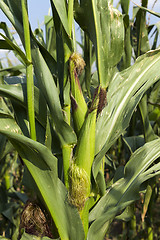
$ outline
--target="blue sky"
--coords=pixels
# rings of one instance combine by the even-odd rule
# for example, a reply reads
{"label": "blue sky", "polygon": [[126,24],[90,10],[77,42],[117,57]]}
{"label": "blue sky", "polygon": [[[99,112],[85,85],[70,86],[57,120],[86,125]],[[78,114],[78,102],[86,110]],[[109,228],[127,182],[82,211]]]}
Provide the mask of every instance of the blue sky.
{"label": "blue sky", "polygon": [[[35,29],[38,25],[38,21],[40,24],[43,23],[44,17],[44,15],[48,15],[48,13],[50,6],[50,0],[28,0],[28,7],[29,17],[31,24],[32,28]],[[8,22],[7,18],[6,18],[1,10],[0,11],[0,22],[3,21],[4,21]],[[38,2],[38,6],[37,4]]]}
{"label": "blue sky", "polygon": [[31,26],[33,30],[38,27],[38,21],[40,25],[41,24],[42,24],[44,20],[44,16],[47,15],[48,15],[48,13],[50,6],[50,0],[28,0],[28,6],[29,10],[28,8],[30,23],[31,21]]}

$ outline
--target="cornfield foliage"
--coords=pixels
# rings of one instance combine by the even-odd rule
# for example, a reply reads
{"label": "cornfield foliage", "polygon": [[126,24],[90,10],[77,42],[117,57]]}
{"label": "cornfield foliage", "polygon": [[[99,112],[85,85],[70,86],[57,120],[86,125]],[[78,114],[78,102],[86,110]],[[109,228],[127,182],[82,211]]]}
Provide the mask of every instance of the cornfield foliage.
{"label": "cornfield foliage", "polygon": [[[119,2],[120,10],[112,6],[114,1],[100,0],[50,0],[52,16],[45,16],[45,33],[38,27],[34,32],[29,25],[27,0],[0,0],[0,8],[13,26],[21,41],[22,47],[18,45],[12,33],[5,22],[0,22],[0,49],[12,51],[20,62],[16,66],[8,59],[9,66],[5,67],[0,62],[0,235],[0,239],[25,240],[29,239],[100,240],[107,239],[114,224],[122,221],[127,239],[147,239],[152,239],[157,233],[153,231],[153,215],[154,203],[159,200],[158,181],[160,170],[160,141],[159,137],[160,127],[160,110],[159,106],[160,94],[159,86],[160,72],[160,50],[158,46],[159,22],[154,25],[147,24],[146,16],[147,12],[160,18],[160,14],[148,9],[148,0],[142,0],[141,6],[134,6],[132,19],[129,12],[130,0],[123,0]],[[136,204],[140,204],[141,229],[136,229]],[[75,37],[75,21],[79,28],[81,39]],[[77,52],[77,48],[81,48],[82,56]],[[121,233],[116,239],[124,239]]]}

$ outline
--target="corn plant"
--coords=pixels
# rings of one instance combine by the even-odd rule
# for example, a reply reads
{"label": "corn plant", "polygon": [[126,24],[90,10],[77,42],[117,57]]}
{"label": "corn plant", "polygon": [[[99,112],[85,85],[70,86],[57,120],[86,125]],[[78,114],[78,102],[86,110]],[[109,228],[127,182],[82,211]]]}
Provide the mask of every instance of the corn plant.
{"label": "corn plant", "polygon": [[[4,79],[7,70],[1,70],[0,99],[0,132],[4,146],[6,142],[17,152],[18,158],[24,166],[24,176],[26,188],[30,189],[29,199],[23,210],[19,227],[19,233],[16,232],[12,239],[42,239],[83,240],[103,240],[114,218],[124,219],[129,206],[139,199],[141,192],[145,193],[149,187],[149,180],[159,175],[160,171],[160,165],[158,159],[160,155],[160,140],[153,130],[145,111],[145,98],[147,90],[159,83],[160,50],[156,46],[156,35],[155,37],[154,48],[150,51],[147,29],[145,23],[145,12],[147,8],[147,1],[143,1],[133,28],[133,43],[130,39],[129,1],[121,1],[122,13],[111,5],[111,1],[101,0],[50,0],[52,15],[45,18],[46,35],[45,39],[40,29],[33,32],[29,23],[27,5],[27,0],[0,0],[0,7],[14,27],[21,40],[23,48],[19,47],[14,39],[9,33],[5,24],[1,24],[4,34],[0,33],[1,39],[1,49],[8,49],[13,51],[22,64],[11,69],[13,75],[22,74],[18,79],[26,79],[17,84],[12,84],[10,77]],[[108,152],[120,137],[124,137],[139,103],[145,131],[145,142],[134,152],[129,145],[132,153],[130,157],[123,166],[117,166],[112,179],[109,183],[104,180],[105,164],[108,164]],[[83,35],[83,40],[81,44],[83,52],[83,58],[76,52],[75,21],[77,22]],[[2,160],[10,150],[9,148],[1,157]],[[92,73],[92,66],[96,61],[96,67]],[[132,63],[132,49],[134,53],[134,62]],[[113,164],[112,158],[109,164]],[[36,203],[32,201],[36,198]]]}

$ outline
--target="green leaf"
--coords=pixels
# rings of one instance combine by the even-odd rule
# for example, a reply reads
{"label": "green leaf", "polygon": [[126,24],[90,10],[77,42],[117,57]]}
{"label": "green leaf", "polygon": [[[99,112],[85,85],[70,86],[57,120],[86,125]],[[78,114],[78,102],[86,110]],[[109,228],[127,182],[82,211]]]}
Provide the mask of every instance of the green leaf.
{"label": "green leaf", "polygon": [[72,144],[76,143],[76,136],[71,127],[64,121],[62,111],[58,94],[58,91],[56,86],[52,75],[41,53],[37,47],[36,45],[35,47],[32,51],[33,57],[33,61],[35,73],[40,85],[40,87],[43,92],[45,98],[50,110],[55,126],[58,135],[60,139],[62,145]]}
{"label": "green leaf", "polygon": [[[21,131],[19,127],[14,119],[5,107],[1,110],[0,117],[0,133],[6,136],[18,152],[26,166],[32,176],[46,206],[58,230],[60,237],[67,240],[76,238],[77,230],[79,231],[78,236],[79,240],[84,240],[84,233],[82,223],[79,216],[77,209],[70,205],[69,201],[68,203],[67,191],[65,187],[58,177],[57,159],[48,148],[38,142],[34,141],[31,139],[21,135]],[[71,225],[74,228],[70,228]]]}
{"label": "green leaf", "polygon": [[91,97],[90,89],[91,81],[91,69],[94,57],[94,54],[92,54],[92,43],[88,36],[86,35],[88,34],[84,34],[84,60],[86,65],[85,66],[85,86],[88,93],[89,97]]}
{"label": "green leaf", "polygon": [[129,12],[129,10],[130,0],[121,0],[122,13],[124,14],[128,14]]}
{"label": "green leaf", "polygon": [[10,0],[6,1],[5,0],[1,0],[0,3],[0,8],[7,17],[9,20],[13,25],[17,31],[20,36],[21,40],[23,40],[23,26],[22,22],[21,7],[21,0],[14,1]]}
{"label": "green leaf", "polygon": [[[46,237],[38,237],[34,235],[29,234],[28,235],[25,231],[20,239],[21,240],[48,240],[52,238]],[[56,239],[54,240],[60,240],[58,239],[60,238]]]}
{"label": "green leaf", "polygon": [[[51,1],[51,5],[54,18],[53,19],[55,28],[56,36],[56,49],[57,63],[58,77],[60,89],[60,93],[61,101],[62,103],[64,99],[63,93],[64,87],[65,89],[66,82],[68,78],[68,60],[71,54],[72,50],[72,40],[69,34],[68,35],[64,29],[64,28],[62,20],[54,4],[53,5],[53,1]],[[65,102],[64,105],[67,105]]]}
{"label": "green leaf", "polygon": [[6,141],[6,137],[2,135],[0,135],[0,160],[5,157],[8,153],[12,152],[14,149],[12,145],[9,141]]}
{"label": "green leaf", "polygon": [[5,40],[0,39],[0,49],[10,50],[14,50],[13,49]]}
{"label": "green leaf", "polygon": [[160,71],[158,71],[160,62],[160,50],[154,50],[156,51],[151,51],[138,58],[134,65],[120,73],[116,72],[110,84],[108,91],[107,99],[108,103],[106,107],[102,111],[97,120],[96,133],[96,150],[95,154],[97,154],[95,159],[93,163],[93,172],[95,177],[99,170],[101,160],[105,154],[120,135],[123,134],[128,125],[134,110],[145,92],[150,86],[156,82],[159,78]]}
{"label": "green leaf", "polygon": [[127,207],[126,208],[122,213],[123,214],[118,215],[116,218],[116,219],[126,221],[130,221],[133,217],[135,213],[134,209],[132,205],[131,205]]}
{"label": "green leaf", "polygon": [[[67,200],[67,191],[65,187],[62,182],[58,179],[57,170],[57,160],[48,149],[43,145],[30,139],[18,134],[13,132],[13,128],[9,119],[4,119],[1,116],[0,123],[0,133],[4,134],[12,143],[19,153],[24,162],[32,176],[37,186],[48,209],[58,230],[60,237],[67,240],[71,239],[75,239],[84,240],[84,234],[82,224],[77,210],[70,205]],[[7,128],[9,130],[3,130]]]}
{"label": "green leaf", "polygon": [[55,60],[56,60],[56,37],[55,28],[53,20],[54,19],[50,16],[45,16],[44,22],[46,30],[46,44],[48,52],[52,55]]}
{"label": "green leaf", "polygon": [[12,76],[16,76],[21,74],[22,73],[26,74],[24,73],[26,73],[25,66],[21,64],[18,65],[9,67],[1,69],[0,70],[0,76],[5,76],[7,75]]}
{"label": "green leaf", "polygon": [[153,15],[159,18],[160,18],[160,14],[148,9],[149,8],[144,7],[139,5],[134,2],[134,4],[140,8],[141,9],[148,12]]}
{"label": "green leaf", "polygon": [[149,203],[150,203],[153,192],[152,187],[149,185],[148,184],[146,191],[143,205],[143,209],[141,217],[142,218],[142,222],[144,222],[144,219],[148,210],[149,210]]}
{"label": "green leaf", "polygon": [[100,1],[95,0],[89,1],[80,0],[80,6],[77,0],[75,7],[75,18],[76,20],[83,30],[87,32],[94,45],[96,50],[97,64],[99,79],[100,85],[101,83],[102,88],[106,88],[109,84],[112,73],[112,68],[117,65],[121,58],[123,51],[124,32],[122,15],[117,9],[113,8],[111,4],[104,0],[98,0]]}
{"label": "green leaf", "polygon": [[16,45],[18,46],[18,45],[15,39],[14,38],[12,31],[7,25],[5,22],[0,22],[0,27],[4,32],[6,37],[10,40]]}
{"label": "green leaf", "polygon": [[160,26],[160,21],[155,24],[150,26],[153,27],[151,26],[156,27],[155,31],[153,33],[150,38],[154,37],[153,44],[151,49],[153,50],[156,49],[159,44],[158,39],[159,39],[158,36],[159,38]]}
{"label": "green leaf", "polygon": [[[0,8],[4,13],[13,25],[17,32],[18,33],[24,47],[24,35],[22,19],[22,13],[21,4],[21,0],[17,0],[16,2],[11,0],[7,0],[7,4],[5,0],[1,0],[3,1],[0,1]],[[39,46],[41,53],[43,56],[49,67],[51,72],[55,75],[56,73],[56,64],[55,60],[50,54],[36,39],[31,31],[31,44],[35,44],[35,43]]]}
{"label": "green leaf", "polygon": [[121,61],[119,65],[120,65],[120,70],[121,70],[125,69],[131,65],[132,50],[131,41],[131,33],[130,35],[131,31],[130,22],[129,15],[124,15],[123,19],[124,23],[125,30],[124,47],[124,53],[123,53]]}
{"label": "green leaf", "polygon": [[139,104],[139,107],[141,115],[144,131],[144,135],[146,143],[147,142],[155,139],[159,137],[154,133],[154,129],[153,131],[151,124],[149,120],[147,105],[147,95],[144,95],[142,99]]}
{"label": "green leaf", "polygon": [[143,136],[130,136],[132,137],[127,137],[123,138],[124,141],[127,146],[128,147],[131,154],[135,151],[140,147],[144,145],[145,141]]}
{"label": "green leaf", "polygon": [[0,32],[0,36],[1,36],[5,39],[6,43],[6,45],[9,45],[12,50],[17,51],[15,52],[19,55],[26,65],[29,65],[31,63],[26,57],[26,56],[20,48],[11,41],[4,35],[1,33]]}
{"label": "green leaf", "polygon": [[[0,85],[0,92],[1,96],[6,97],[17,102],[17,103],[21,105],[26,109],[27,109],[27,101],[26,88],[27,88],[25,83],[21,84],[9,85],[2,84],[4,85]],[[34,100],[36,117],[43,127],[47,126],[46,125],[47,108],[45,100],[43,96],[37,87],[34,87],[34,93],[35,97]]]}
{"label": "green leaf", "polygon": [[54,5],[59,16],[59,18],[60,18],[64,28],[67,34],[70,35],[69,32],[68,20],[66,8],[66,1],[64,0],[58,1],[60,0],[51,0],[51,1]]}
{"label": "green leaf", "polygon": [[90,221],[94,221],[89,230],[88,235],[88,240],[92,239],[93,240],[103,240],[106,231],[109,223],[115,216],[117,214],[126,207],[139,198],[139,193],[141,184],[147,180],[155,176],[160,174],[160,163],[152,165],[156,159],[160,157],[160,139],[149,142],[133,153],[130,159],[127,163],[124,169],[124,174],[122,178],[115,182],[113,184],[107,191],[105,195],[104,195],[93,209],[90,214]]}
{"label": "green leaf", "polygon": [[136,19],[135,23],[134,28],[136,28],[136,33],[137,41],[136,46],[137,44],[136,55],[137,57],[144,53],[145,53],[150,50],[150,46],[148,36],[148,30],[146,24],[146,12],[145,12],[140,9],[139,10],[136,15]]}

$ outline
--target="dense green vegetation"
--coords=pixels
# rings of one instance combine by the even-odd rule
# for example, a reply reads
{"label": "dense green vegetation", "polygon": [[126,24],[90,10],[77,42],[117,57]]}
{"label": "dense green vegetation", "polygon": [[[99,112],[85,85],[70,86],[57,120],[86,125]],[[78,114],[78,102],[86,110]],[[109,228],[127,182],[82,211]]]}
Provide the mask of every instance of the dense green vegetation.
{"label": "dense green vegetation", "polygon": [[[101,240],[114,237],[118,239],[157,239],[159,232],[158,209],[159,205],[160,143],[159,135],[160,129],[160,110],[159,106],[160,94],[159,85],[160,67],[160,50],[158,46],[159,22],[154,25],[147,24],[146,13],[150,12],[160,18],[159,14],[147,9],[148,1],[142,0],[142,6],[134,6],[132,19],[129,13],[130,0],[120,0],[119,9],[113,7],[113,1],[101,0],[50,0],[52,16],[45,16],[45,33],[39,27],[33,31],[30,26],[28,17],[27,0],[0,0],[0,8],[12,24],[21,41],[22,47],[18,45],[12,32],[4,22],[0,22],[1,33],[0,48],[12,51],[20,62],[16,66],[12,63],[12,59],[7,59],[8,64],[7,68],[0,62],[0,235],[0,239],[24,240],[31,239],[94,240]],[[75,31],[75,21],[79,28],[81,39],[77,38]],[[82,56],[76,52],[78,48],[82,50]]]}

